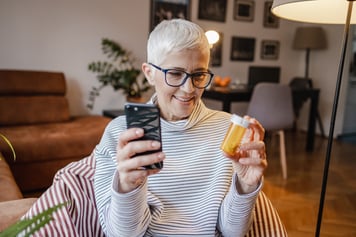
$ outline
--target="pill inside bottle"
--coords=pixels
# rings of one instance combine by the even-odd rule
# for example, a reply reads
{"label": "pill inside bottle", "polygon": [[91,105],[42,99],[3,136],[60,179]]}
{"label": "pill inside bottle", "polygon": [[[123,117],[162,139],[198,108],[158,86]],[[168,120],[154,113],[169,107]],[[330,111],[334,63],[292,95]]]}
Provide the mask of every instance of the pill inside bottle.
{"label": "pill inside bottle", "polygon": [[229,128],[221,145],[221,149],[225,152],[230,155],[235,155],[236,151],[241,144],[241,142],[245,132],[249,125],[249,122],[241,117],[235,114],[233,114],[231,118],[231,123]]}

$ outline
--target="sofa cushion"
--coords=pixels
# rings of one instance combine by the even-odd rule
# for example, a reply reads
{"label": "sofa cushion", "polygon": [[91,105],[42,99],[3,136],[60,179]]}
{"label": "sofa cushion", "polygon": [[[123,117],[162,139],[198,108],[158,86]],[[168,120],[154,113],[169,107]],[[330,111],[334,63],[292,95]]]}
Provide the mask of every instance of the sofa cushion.
{"label": "sofa cushion", "polygon": [[64,73],[60,72],[35,71],[27,70],[0,70],[0,95],[37,95],[41,94],[54,95],[65,95],[66,89],[66,83]]}
{"label": "sofa cushion", "polygon": [[1,113],[0,120],[0,126],[22,125],[31,124],[45,123],[60,122],[68,121],[70,117],[69,106],[68,102],[66,97],[62,96],[0,96],[0,109]]}
{"label": "sofa cushion", "polygon": [[[100,141],[100,137],[110,119],[102,116],[94,116],[88,116],[72,117],[69,121],[61,123],[38,124],[36,125],[18,126],[0,127],[0,132],[4,135],[11,141],[17,156],[17,160],[15,163],[7,159],[8,163],[16,165],[16,163],[35,162],[50,160],[66,159],[76,157],[84,157],[90,154],[96,145]],[[0,148],[5,158],[12,156],[11,150],[6,144],[0,143]]]}

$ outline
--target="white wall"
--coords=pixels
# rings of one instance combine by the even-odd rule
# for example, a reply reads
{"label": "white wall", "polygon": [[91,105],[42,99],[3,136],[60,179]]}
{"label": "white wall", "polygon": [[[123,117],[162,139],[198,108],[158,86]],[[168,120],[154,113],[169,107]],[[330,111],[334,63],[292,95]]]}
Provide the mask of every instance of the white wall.
{"label": "white wall", "polygon": [[[88,93],[93,85],[97,85],[95,76],[87,70],[87,65],[94,60],[106,60],[101,51],[100,45],[101,39],[105,37],[118,41],[128,50],[132,51],[136,58],[138,67],[146,58],[145,45],[149,30],[150,0],[132,0],[64,0],[58,1],[36,0],[0,0],[0,68],[63,71],[67,77],[68,89],[67,95],[70,101],[72,114],[82,114],[91,113],[100,114],[103,109],[122,108],[125,99],[121,92],[115,92],[110,88],[105,88],[97,101],[93,111],[87,110]],[[293,22],[282,20],[278,29],[263,27],[263,9],[264,1],[255,0],[255,18],[253,22],[243,22],[233,20],[233,0],[228,0],[227,14],[225,23],[197,19],[198,9],[198,0],[191,0],[191,20],[198,23],[206,30],[213,29],[224,33],[222,66],[211,69],[217,74],[227,76],[246,82],[248,65],[281,66],[281,83],[288,83],[293,76],[302,76],[304,72],[304,52],[293,50],[291,46],[295,28],[301,24]],[[341,40],[342,26],[323,26],[327,33],[329,44],[328,50],[311,52],[310,74],[313,79],[315,86],[321,89],[319,108],[322,116],[325,128],[327,132],[331,112],[333,92],[334,91]],[[232,36],[247,36],[256,38],[256,47],[255,58],[254,62],[230,61],[230,44]],[[262,39],[279,40],[281,44],[279,60],[260,60],[260,45]],[[307,121],[307,104],[299,122],[300,129],[305,129]],[[338,119],[336,127],[336,135],[341,129],[342,119]],[[342,105],[338,113],[343,114]]]}

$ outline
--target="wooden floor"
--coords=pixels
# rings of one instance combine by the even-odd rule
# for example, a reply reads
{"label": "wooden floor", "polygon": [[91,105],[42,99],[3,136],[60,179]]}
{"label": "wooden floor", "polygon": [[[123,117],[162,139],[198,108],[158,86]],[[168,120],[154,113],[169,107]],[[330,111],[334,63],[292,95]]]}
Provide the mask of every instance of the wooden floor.
{"label": "wooden floor", "polygon": [[[266,140],[269,166],[265,174],[265,184],[263,189],[274,205],[286,227],[289,237],[314,236],[316,227],[324,165],[326,153],[327,139],[318,137],[315,144],[315,151],[309,153],[305,152],[305,133],[288,132],[286,135],[286,143],[288,170],[288,179],[283,181],[279,160],[278,137],[274,136]],[[329,171],[328,183],[322,222],[320,236],[330,237],[333,236],[344,237],[356,236],[356,145],[334,141],[332,148],[332,153]]]}

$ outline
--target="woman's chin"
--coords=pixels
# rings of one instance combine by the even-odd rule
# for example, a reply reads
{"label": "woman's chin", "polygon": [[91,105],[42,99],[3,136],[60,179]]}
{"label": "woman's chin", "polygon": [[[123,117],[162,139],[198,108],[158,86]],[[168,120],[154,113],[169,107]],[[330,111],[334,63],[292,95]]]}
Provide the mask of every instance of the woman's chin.
{"label": "woman's chin", "polygon": [[193,109],[189,107],[183,107],[185,108],[179,107],[180,108],[175,107],[177,108],[172,111],[174,115],[172,117],[173,119],[171,120],[180,120],[188,118],[192,112]]}

